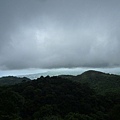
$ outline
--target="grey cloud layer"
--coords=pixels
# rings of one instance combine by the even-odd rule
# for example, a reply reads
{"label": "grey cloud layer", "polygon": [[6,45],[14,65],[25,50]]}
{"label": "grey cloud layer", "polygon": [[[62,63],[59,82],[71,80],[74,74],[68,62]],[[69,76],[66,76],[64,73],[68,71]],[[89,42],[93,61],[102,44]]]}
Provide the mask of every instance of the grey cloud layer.
{"label": "grey cloud layer", "polygon": [[109,2],[106,0],[52,0],[1,0],[0,3],[0,69],[13,69],[36,68],[56,68],[69,67],[67,68],[76,67],[111,67],[120,66],[120,33],[119,35],[120,27],[120,4],[119,0],[109,0]]}

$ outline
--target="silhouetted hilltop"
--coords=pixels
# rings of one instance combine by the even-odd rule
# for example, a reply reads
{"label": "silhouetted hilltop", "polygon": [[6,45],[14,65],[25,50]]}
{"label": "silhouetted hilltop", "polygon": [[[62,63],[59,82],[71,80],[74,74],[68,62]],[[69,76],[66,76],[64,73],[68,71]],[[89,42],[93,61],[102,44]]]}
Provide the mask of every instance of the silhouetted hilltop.
{"label": "silhouetted hilltop", "polygon": [[5,77],[1,77],[0,80],[0,85],[12,85],[17,84],[22,82],[26,82],[30,80],[30,79],[25,77],[21,78],[13,76],[7,76]]}
{"label": "silhouetted hilltop", "polygon": [[81,74],[82,75],[73,76],[71,79],[81,83],[87,83],[89,84],[91,88],[93,88],[99,93],[103,94],[109,92],[120,92],[120,77],[119,75],[115,75],[101,72],[99,71],[98,71],[91,70],[87,71]]}
{"label": "silhouetted hilltop", "polygon": [[105,74],[107,74],[100,71],[90,70],[87,71],[85,71],[85,72],[80,75],[82,75],[86,74],[87,75],[96,75]]}

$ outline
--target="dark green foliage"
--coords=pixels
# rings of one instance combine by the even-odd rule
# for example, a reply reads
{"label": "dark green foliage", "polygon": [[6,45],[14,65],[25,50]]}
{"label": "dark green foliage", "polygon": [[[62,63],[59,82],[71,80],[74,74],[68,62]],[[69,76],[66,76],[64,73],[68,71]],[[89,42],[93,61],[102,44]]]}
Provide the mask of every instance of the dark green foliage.
{"label": "dark green foliage", "polygon": [[8,77],[4,77],[0,78],[0,86],[7,85],[12,85],[17,84],[22,82],[26,82],[30,80],[31,79],[29,79],[25,77],[21,78],[12,76],[6,76]]}
{"label": "dark green foliage", "polygon": [[[98,93],[103,94],[108,92],[112,92],[116,93],[116,92],[120,93],[120,76],[117,75],[107,74],[104,73],[91,71],[90,73],[90,71],[81,75],[81,80],[82,84],[86,79],[86,82],[90,84],[91,87],[95,89]],[[84,78],[85,76],[89,78],[85,79]]]}
{"label": "dark green foliage", "polygon": [[20,94],[8,89],[6,90],[4,90],[0,92],[0,120],[5,120],[3,119],[10,120],[17,119],[19,120],[20,118],[19,113],[20,115],[20,112],[22,109],[24,103],[24,99]]}
{"label": "dark green foliage", "polygon": [[[91,71],[87,71],[80,75],[68,77],[69,79],[82,83],[87,83],[89,84],[91,88],[95,89],[95,91],[99,94],[103,94],[104,96],[104,94],[109,92],[120,93],[120,76],[118,75],[108,74],[97,71],[89,70]],[[61,77],[65,77],[65,78],[67,77],[63,76]]]}
{"label": "dark green foliage", "polygon": [[120,104],[116,104],[111,110],[109,114],[110,116],[110,120],[120,120]]}
{"label": "dark green foliage", "polygon": [[65,116],[65,120],[93,120],[93,118],[89,116],[84,114],[74,113],[70,113]]}
{"label": "dark green foliage", "polygon": [[35,80],[26,82],[22,82],[21,84],[18,84],[10,86],[6,86],[0,87],[0,120],[118,120],[120,117],[118,113],[120,112],[120,94],[117,92],[111,92],[111,90],[103,95],[97,94],[94,90],[89,87],[89,84],[85,84],[71,80],[62,78],[60,77],[51,77],[47,76],[46,78],[42,77]]}

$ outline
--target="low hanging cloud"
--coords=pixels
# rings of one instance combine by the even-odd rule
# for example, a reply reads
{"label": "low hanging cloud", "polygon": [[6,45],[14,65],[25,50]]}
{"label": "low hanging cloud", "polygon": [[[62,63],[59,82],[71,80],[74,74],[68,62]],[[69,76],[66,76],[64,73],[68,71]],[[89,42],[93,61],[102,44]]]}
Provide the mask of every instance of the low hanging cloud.
{"label": "low hanging cloud", "polygon": [[11,0],[9,1],[5,0],[1,0],[0,3],[0,50],[0,69],[15,69],[38,68],[63,68],[86,67],[97,67],[95,68],[104,67],[113,67],[120,66],[120,33],[119,35],[120,27],[120,4],[119,0],[110,0],[109,2],[102,0],[101,1],[97,0],[19,0]]}

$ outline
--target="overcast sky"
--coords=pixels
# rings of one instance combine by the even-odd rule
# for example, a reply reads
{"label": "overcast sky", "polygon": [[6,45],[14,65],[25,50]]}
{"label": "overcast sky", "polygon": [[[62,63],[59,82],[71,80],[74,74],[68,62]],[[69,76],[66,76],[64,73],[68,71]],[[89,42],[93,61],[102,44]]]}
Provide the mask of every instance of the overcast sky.
{"label": "overcast sky", "polygon": [[19,70],[35,68],[38,69],[69,68],[83,67],[92,68],[105,68],[120,67],[120,0],[0,0],[0,70]]}

